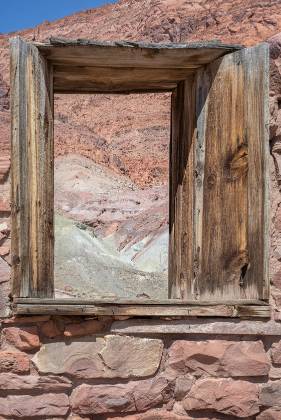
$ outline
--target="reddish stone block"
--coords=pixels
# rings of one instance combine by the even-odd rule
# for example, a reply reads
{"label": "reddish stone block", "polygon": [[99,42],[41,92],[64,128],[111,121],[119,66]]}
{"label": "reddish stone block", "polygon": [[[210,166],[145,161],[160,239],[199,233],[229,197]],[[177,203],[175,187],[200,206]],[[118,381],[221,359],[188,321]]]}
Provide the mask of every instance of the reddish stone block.
{"label": "reddish stone block", "polygon": [[48,320],[48,321],[43,323],[40,328],[41,333],[45,336],[49,338],[55,338],[53,337],[61,336],[63,332],[60,328],[58,324],[53,320]]}
{"label": "reddish stone block", "polygon": [[0,284],[4,282],[8,282],[10,279],[10,269],[7,263],[0,257]]}
{"label": "reddish stone block", "polygon": [[80,416],[73,414],[72,414],[66,419],[69,420],[92,420],[88,417],[83,417],[85,416],[81,417]]}
{"label": "reddish stone block", "polygon": [[[187,415],[177,415],[176,413],[162,409],[155,410],[157,409],[146,412],[147,413],[129,415],[124,417],[110,417],[111,420],[191,420],[195,417],[191,417],[186,414]],[[206,418],[200,418],[196,417],[196,420],[209,420]]]}
{"label": "reddish stone block", "polygon": [[172,398],[172,390],[169,383],[167,379],[163,377],[155,378],[149,380],[139,381],[134,388],[133,393],[135,403],[137,411],[145,411],[156,406],[160,406],[169,401],[170,398]]}
{"label": "reddish stone block", "polygon": [[163,377],[160,377],[136,382],[130,382],[126,384],[111,385],[107,384],[103,385],[88,385],[84,384],[77,387],[73,392],[71,396],[71,405],[74,413],[81,415],[108,414],[111,413],[125,413],[137,411],[145,411],[157,406],[162,405],[167,402],[172,398],[172,389],[167,379]]}
{"label": "reddish stone block", "polygon": [[259,412],[259,386],[256,384],[240,380],[224,379],[203,379],[199,380],[192,386],[191,390],[187,396],[183,401],[183,406],[187,411],[192,410],[213,410],[217,412],[243,418],[253,416]]}
{"label": "reddish stone block", "polygon": [[72,382],[65,378],[57,376],[45,376],[43,377],[30,375],[28,376],[19,376],[13,373],[2,373],[0,376],[0,390],[14,391],[21,390],[35,390],[45,392],[62,392],[67,390],[72,387]]}
{"label": "reddish stone block", "polygon": [[65,329],[64,334],[66,336],[71,337],[75,337],[88,335],[100,333],[107,331],[110,327],[111,321],[110,321],[89,320],[79,323],[68,324]]}
{"label": "reddish stone block", "polygon": [[7,241],[2,245],[0,247],[0,256],[4,257],[8,255],[9,255],[10,251],[10,240],[8,244]]}
{"label": "reddish stone block", "polygon": [[280,409],[276,408],[271,408],[264,411],[256,417],[256,420],[281,420],[281,407]]}
{"label": "reddish stone block", "polygon": [[281,380],[276,380],[262,385],[260,395],[260,404],[265,407],[271,407],[276,406],[281,408]]}
{"label": "reddish stone block", "polygon": [[273,363],[277,364],[281,364],[281,339],[278,343],[274,343],[271,349],[271,355]]}
{"label": "reddish stone block", "polygon": [[8,327],[3,329],[3,335],[5,339],[6,343],[14,346],[18,349],[22,351],[27,351],[36,350],[40,348],[40,342],[37,327],[33,326],[22,328],[12,327]]}
{"label": "reddish stone block", "polygon": [[279,270],[275,273],[274,274],[272,277],[272,282],[275,287],[281,290],[281,269]]}
{"label": "reddish stone block", "polygon": [[179,376],[176,378],[174,394],[176,400],[180,400],[184,398],[190,390],[194,382],[194,378],[187,376]]}
{"label": "reddish stone block", "polygon": [[52,416],[65,416],[69,409],[69,403],[68,396],[64,394],[60,394],[48,393],[49,394],[37,395],[10,395],[5,398],[0,398],[0,415],[11,417],[13,419],[22,418],[26,418],[30,419],[34,417],[41,418],[49,417],[50,418],[55,418]]}
{"label": "reddish stone block", "polygon": [[8,219],[5,220],[0,223],[0,232],[4,237],[8,237],[10,234],[10,220]]}
{"label": "reddish stone block", "polygon": [[35,316],[14,316],[10,318],[4,320],[1,322],[5,325],[8,325],[13,324],[11,325],[22,324],[34,324],[48,321],[50,318],[50,316],[48,315],[37,315]]}
{"label": "reddish stone block", "polygon": [[27,355],[23,353],[19,352],[5,351],[1,351],[0,354],[0,371],[1,373],[6,372],[12,372],[18,374],[24,374],[29,373],[30,367],[30,361]]}
{"label": "reddish stone block", "polygon": [[261,341],[251,342],[246,341],[234,342],[221,340],[195,341],[180,340],[173,343],[169,351],[168,368],[176,371],[182,374],[191,373],[196,376],[244,377],[255,376],[263,376],[268,374],[270,368],[270,364],[263,345]]}
{"label": "reddish stone block", "polygon": [[45,343],[32,359],[40,373],[66,374],[82,379],[105,378],[132,378],[149,377],[155,374],[160,365],[163,349],[163,342],[157,339],[153,339],[112,335],[107,335],[103,337],[97,336],[88,336],[78,339],[58,340],[51,342]]}
{"label": "reddish stone block", "polygon": [[10,212],[10,205],[9,201],[5,200],[0,198],[0,212],[4,212],[5,213]]}
{"label": "reddish stone block", "polygon": [[10,156],[6,155],[0,157],[0,182],[2,182],[4,180],[8,173],[10,168]]}
{"label": "reddish stone block", "polygon": [[75,414],[85,415],[132,412],[136,411],[135,403],[132,391],[133,391],[133,383],[128,384],[110,385],[97,385],[93,386],[84,384],[77,387],[73,392],[70,399],[72,409]]}

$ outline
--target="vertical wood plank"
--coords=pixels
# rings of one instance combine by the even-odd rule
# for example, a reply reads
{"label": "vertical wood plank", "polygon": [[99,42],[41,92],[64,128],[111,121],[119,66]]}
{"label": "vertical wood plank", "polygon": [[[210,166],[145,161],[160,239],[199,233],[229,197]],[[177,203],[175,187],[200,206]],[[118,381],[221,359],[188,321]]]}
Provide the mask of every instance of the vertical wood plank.
{"label": "vertical wood plank", "polygon": [[54,250],[53,243],[54,239],[53,228],[53,184],[53,106],[52,73],[50,65],[40,54],[37,48],[33,45],[25,42],[19,38],[13,38],[11,42],[11,78],[12,148],[12,243],[13,295],[24,297],[53,297],[54,286],[53,273]]}
{"label": "vertical wood plank", "polygon": [[256,47],[241,50],[227,55],[199,69],[194,80],[190,77],[187,81],[179,84],[172,102],[172,120],[170,170],[170,297],[203,301],[217,300],[223,302],[230,299],[235,300],[267,299],[269,287],[268,270],[268,240],[269,236],[268,221],[268,164],[269,148],[268,125],[268,45],[262,44]]}
{"label": "vertical wood plank", "polygon": [[193,201],[193,181],[194,169],[193,162],[195,135],[195,95],[194,76],[190,76],[186,81],[180,83],[172,96],[171,119],[170,164],[170,223],[169,266],[169,297],[184,299],[190,295],[188,291],[193,290]]}
{"label": "vertical wood plank", "polygon": [[251,269],[247,281],[252,283],[257,282],[258,294],[259,298],[264,299],[269,299],[269,242],[270,238],[269,219],[270,200],[269,195],[269,82],[269,48],[268,44],[264,43],[257,47],[244,49],[244,59],[249,63],[245,68],[245,83],[248,93],[245,99],[247,104],[246,109],[246,120],[251,122],[247,127],[247,132],[249,140],[249,160],[248,183],[248,226],[249,260],[251,263]]}
{"label": "vertical wood plank", "polygon": [[[198,299],[206,300],[214,299],[222,301],[228,299],[260,299],[268,297],[268,276],[267,271],[268,249],[266,243],[269,234],[268,229],[267,193],[268,176],[267,163],[269,146],[267,129],[268,65],[268,47],[264,44],[257,47],[242,50],[225,56],[206,67],[203,73],[199,71],[197,79],[197,98],[202,96],[202,89],[209,84],[209,90],[205,92],[205,102],[202,109],[197,99],[197,115],[198,135],[195,162],[195,166],[200,168],[204,174],[203,188],[196,183],[195,194],[195,247],[198,257],[198,271],[195,279],[198,289]],[[201,144],[204,144],[204,167],[202,170],[202,161]]]}

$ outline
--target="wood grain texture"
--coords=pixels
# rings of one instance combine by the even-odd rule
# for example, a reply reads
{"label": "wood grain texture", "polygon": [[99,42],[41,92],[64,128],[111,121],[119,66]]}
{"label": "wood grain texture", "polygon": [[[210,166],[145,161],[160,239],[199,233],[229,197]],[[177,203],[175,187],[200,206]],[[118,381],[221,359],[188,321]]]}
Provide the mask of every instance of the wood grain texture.
{"label": "wood grain texture", "polygon": [[192,248],[193,240],[193,206],[194,196],[193,192],[194,164],[195,120],[195,94],[194,77],[190,76],[186,81],[179,83],[177,90],[172,94],[171,119],[170,162],[170,183],[169,226],[170,231],[169,254],[169,297],[185,299],[189,297],[193,290],[193,252]]}
{"label": "wood grain texture", "polygon": [[[149,45],[138,43],[103,43],[81,40],[74,41],[54,40],[46,44],[30,44],[17,38],[11,41],[12,141],[12,240],[13,294],[22,297],[53,297],[53,77],[57,91],[79,92],[104,91],[110,92],[173,89],[172,100],[170,162],[170,215],[169,298],[195,301],[206,309],[200,310],[189,304],[180,308],[174,303],[152,306],[152,302],[140,303],[150,316],[163,314],[207,316],[209,309],[203,302],[216,302],[209,313],[247,314],[246,305],[240,310],[236,302],[268,299],[268,160],[269,150],[267,126],[268,122],[268,48],[266,44],[248,49],[218,45]],[[87,311],[107,311],[120,309],[119,303],[95,303],[86,305]],[[122,312],[145,316],[144,309],[122,302]],[[42,306],[34,303],[33,311]],[[22,302],[16,304],[26,310]],[[236,303],[224,305],[231,300]]]}
{"label": "wood grain texture", "polygon": [[199,269],[195,278],[199,299],[207,300],[216,298],[222,301],[229,299],[262,299],[267,297],[268,284],[267,265],[268,253],[265,242],[269,234],[267,224],[267,189],[268,177],[267,162],[269,150],[269,143],[267,130],[268,64],[268,47],[263,44],[257,47],[246,49],[227,55],[208,66],[204,72],[200,71],[197,78],[197,98],[197,115],[198,135],[195,167],[202,173],[200,183],[195,185],[195,218],[196,232],[194,237],[196,257]]}
{"label": "wood grain texture", "polygon": [[36,45],[45,56],[55,65],[68,65],[72,66],[79,65],[83,66],[110,67],[170,68],[189,68],[194,69],[211,62],[227,53],[241,48],[241,46],[223,44],[219,42],[208,42],[184,44],[154,44],[131,42],[126,41],[122,42],[103,42],[88,40],[74,40],[52,39],[46,43],[36,43]]}
{"label": "wood grain texture", "polygon": [[238,301],[242,299],[267,299],[269,286],[268,271],[268,157],[269,153],[268,122],[268,48],[266,44],[242,50],[226,55],[210,64],[197,70],[195,80],[185,92],[183,85],[189,82],[181,82],[173,96],[170,171],[171,175],[170,186],[170,296],[174,298],[193,299],[197,301],[215,300],[224,302],[230,299]]}
{"label": "wood grain texture", "polygon": [[[33,298],[15,297],[13,301],[17,304],[37,304],[42,303],[52,305],[69,305],[67,304],[76,305],[91,305],[96,304],[125,305],[160,305],[191,306],[197,306],[198,302],[192,300],[172,299],[158,300],[138,298],[134,299],[114,298],[103,298],[91,299],[69,298]],[[238,305],[243,305],[266,306],[266,303],[264,301],[256,300],[240,300],[239,302],[231,300],[227,300],[223,304],[233,306]],[[212,301],[201,301],[199,305],[206,306],[216,306],[222,304],[219,302],[214,300]]]}
{"label": "wood grain texture", "polygon": [[123,68],[113,67],[94,67],[72,66],[54,66],[54,91],[58,93],[78,92],[90,92],[94,93],[105,92],[114,92],[119,93],[124,91],[159,90],[171,90],[176,88],[178,82],[187,78],[191,72],[189,69],[156,69],[127,67]]}
{"label": "wood grain texture", "polygon": [[11,74],[12,154],[12,241],[13,295],[18,296],[34,296],[51,297],[53,293],[53,194],[53,109],[52,72],[46,60],[42,58],[38,50],[34,45],[26,43],[19,38],[11,39]]}
{"label": "wood grain texture", "polygon": [[270,317],[270,307],[265,305],[230,305],[224,304],[210,305],[177,305],[166,303],[153,304],[143,303],[139,301],[128,303],[100,303],[96,302],[88,303],[79,302],[73,303],[67,302],[66,298],[64,302],[55,300],[51,303],[43,299],[36,302],[28,302],[23,303],[15,302],[13,308],[15,313],[19,315],[26,314],[76,315],[79,316],[83,315],[110,316],[131,316],[154,317],[215,317],[238,318],[266,318]]}

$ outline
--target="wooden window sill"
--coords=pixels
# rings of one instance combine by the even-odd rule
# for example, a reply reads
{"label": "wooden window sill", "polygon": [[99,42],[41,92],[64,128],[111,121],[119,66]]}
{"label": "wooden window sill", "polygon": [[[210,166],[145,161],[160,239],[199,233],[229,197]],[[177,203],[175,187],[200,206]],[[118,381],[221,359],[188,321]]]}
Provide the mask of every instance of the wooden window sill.
{"label": "wooden window sill", "polygon": [[12,305],[14,313],[20,315],[26,314],[35,315],[41,314],[60,315],[75,315],[112,316],[171,317],[208,317],[245,318],[270,318],[271,308],[265,301],[253,301],[247,300],[243,301],[213,302],[200,302],[176,300],[172,299],[163,301],[143,300],[127,300],[123,299],[113,300],[104,299],[94,300],[68,299],[19,298],[14,298]]}

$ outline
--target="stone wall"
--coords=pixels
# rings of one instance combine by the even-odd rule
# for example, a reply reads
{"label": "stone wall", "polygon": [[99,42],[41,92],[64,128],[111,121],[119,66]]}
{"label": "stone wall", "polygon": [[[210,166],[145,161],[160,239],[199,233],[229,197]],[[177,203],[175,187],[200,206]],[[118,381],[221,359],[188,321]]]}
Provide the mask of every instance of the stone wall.
{"label": "stone wall", "polygon": [[[208,324],[208,329],[222,328],[226,321],[200,322],[202,332],[195,335],[187,331],[188,321],[163,321],[163,335],[158,332],[156,322],[123,320],[112,322],[110,318],[89,319],[62,317],[36,316],[5,319],[2,324],[0,363],[0,418],[53,419],[101,419],[118,418],[147,420],[174,419],[230,419],[241,418],[265,420],[281,419],[281,328],[272,332],[273,322],[265,324],[260,321],[253,321],[256,329],[261,323],[271,334],[276,331],[280,336],[265,335],[266,329],[259,331],[259,336],[242,334],[241,324],[246,329],[252,321],[237,322],[238,328],[235,335],[224,334],[209,336],[205,333]],[[143,325],[151,328],[151,334],[143,334]],[[175,330],[166,331],[164,325]]]}

